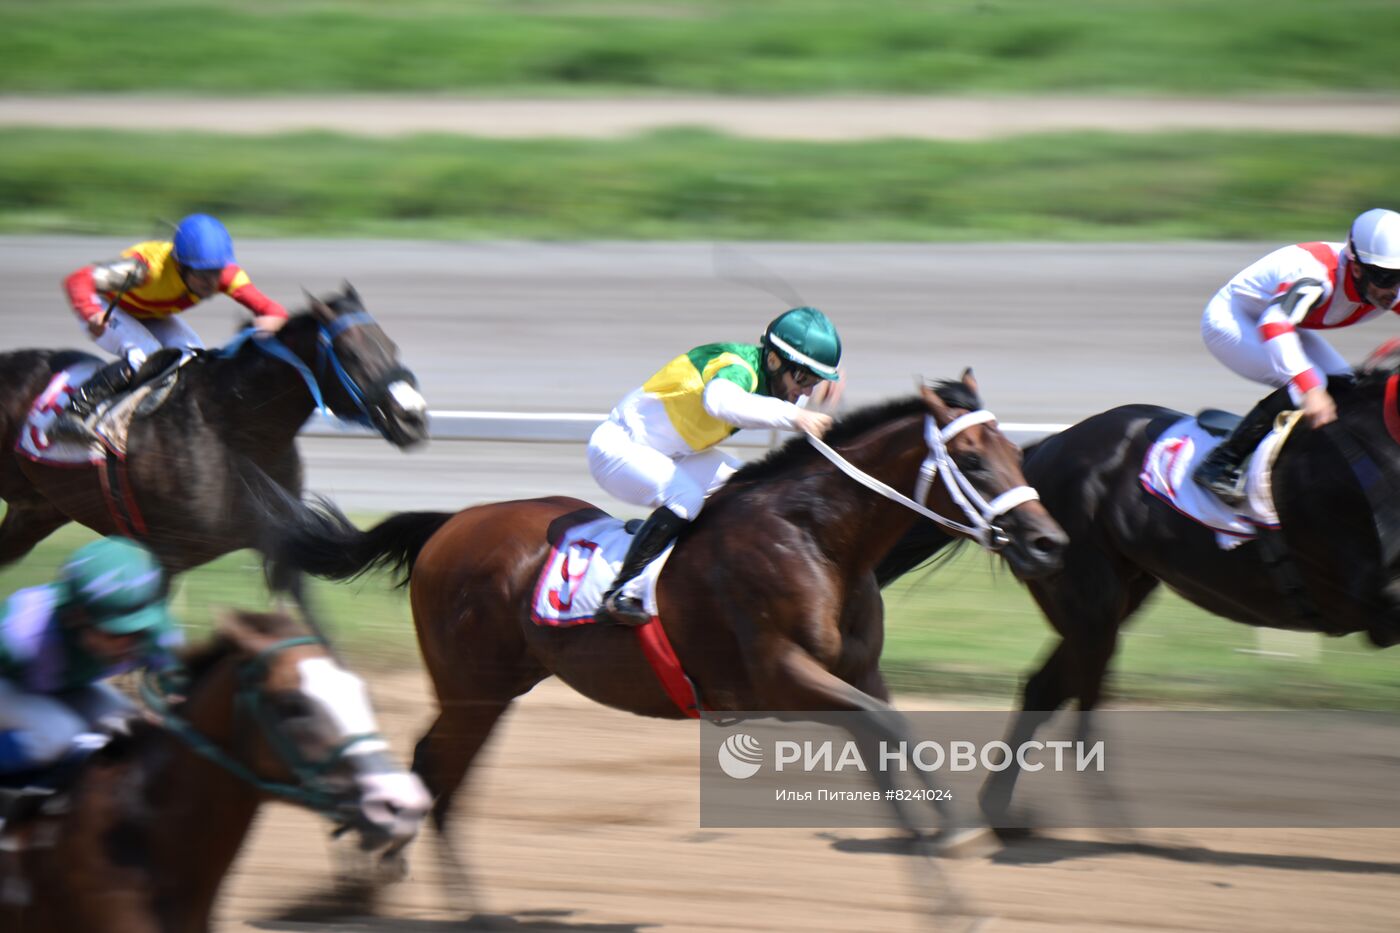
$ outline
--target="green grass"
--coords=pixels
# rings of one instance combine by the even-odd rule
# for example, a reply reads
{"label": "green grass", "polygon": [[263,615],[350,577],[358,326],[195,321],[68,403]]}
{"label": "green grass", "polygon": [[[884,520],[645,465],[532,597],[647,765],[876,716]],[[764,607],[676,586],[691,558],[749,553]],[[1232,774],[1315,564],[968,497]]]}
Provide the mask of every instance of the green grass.
{"label": "green grass", "polygon": [[976,143],[898,141],[816,144],[739,140],[697,131],[672,131],[623,141],[500,141],[437,136],[373,140],[318,134],[259,137],[46,130],[4,130],[0,132],[0,230],[11,232],[99,232],[131,236],[196,208],[219,214],[240,235],[282,235],[574,239],[774,239],[814,241],[1217,239],[1311,237],[1400,188],[1395,139],[1199,133],[1131,136],[1096,134],[1049,135]]}
{"label": "green grass", "polygon": [[231,4],[223,0],[8,0],[0,9],[0,92],[43,92],[160,90],[183,93],[423,91],[586,93],[657,90],[719,93],[1124,91],[1217,93],[1245,91],[1394,90],[1400,87],[1392,40],[1400,31],[1400,6],[1388,0],[1155,0],[1151,4],[1132,0],[883,0],[875,4],[846,0],[402,0],[394,1],[260,0]]}
{"label": "green grass", "polygon": [[[1306,634],[1261,632],[1207,615],[1167,592],[1156,595],[1123,637],[1109,690],[1114,700],[1176,706],[1274,707],[1400,709],[1400,653],[1373,651],[1360,638],[1328,639]],[[943,567],[906,576],[887,591],[888,639],[882,664],[896,691],[979,697],[998,704],[1007,703],[1050,642],[1050,630],[1023,590],[1005,570],[994,570],[989,557],[970,548]],[[317,581],[313,589],[315,602],[354,664],[373,669],[416,664],[417,652],[406,596],[379,577],[340,586]],[[196,635],[207,630],[219,606],[266,607],[256,556],[241,551],[179,578],[175,600],[176,611]],[[70,526],[51,537],[20,563],[0,572],[0,595],[51,579],[67,554],[93,534]]]}

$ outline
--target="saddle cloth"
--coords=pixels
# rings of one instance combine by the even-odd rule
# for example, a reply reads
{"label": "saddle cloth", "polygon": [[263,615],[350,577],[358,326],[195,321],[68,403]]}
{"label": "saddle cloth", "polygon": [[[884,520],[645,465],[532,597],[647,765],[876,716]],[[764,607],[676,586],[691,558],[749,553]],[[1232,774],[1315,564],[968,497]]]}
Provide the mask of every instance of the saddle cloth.
{"label": "saddle cloth", "polygon": [[1279,521],[1271,490],[1271,472],[1279,451],[1300,416],[1300,412],[1289,412],[1279,418],[1274,428],[1251,457],[1246,466],[1246,501],[1236,508],[1228,506],[1193,481],[1192,476],[1197,466],[1223,439],[1209,433],[1199,425],[1194,417],[1183,418],[1168,428],[1145,453],[1139,482],[1146,491],[1194,521],[1214,530],[1219,547],[1228,550],[1256,537],[1259,531],[1278,529]]}
{"label": "saddle cloth", "polygon": [[[621,520],[605,516],[571,527],[554,545],[535,586],[531,609],[533,621],[540,626],[571,627],[593,622],[602,597],[614,579],[631,542],[631,536]],[[657,616],[656,583],[673,548],[669,547],[628,585],[628,592],[639,596],[654,621]]]}
{"label": "saddle cloth", "polygon": [[148,413],[158,407],[170,393],[180,366],[191,357],[187,355],[152,380],[103,404],[94,427],[96,438],[50,438],[47,431],[56,419],[67,409],[72,392],[90,378],[100,365],[100,361],[85,361],[56,373],[32,405],[16,444],[16,452],[30,460],[48,465],[67,466],[84,466],[103,463],[109,451],[119,457],[125,457],[130,426],[135,415]]}

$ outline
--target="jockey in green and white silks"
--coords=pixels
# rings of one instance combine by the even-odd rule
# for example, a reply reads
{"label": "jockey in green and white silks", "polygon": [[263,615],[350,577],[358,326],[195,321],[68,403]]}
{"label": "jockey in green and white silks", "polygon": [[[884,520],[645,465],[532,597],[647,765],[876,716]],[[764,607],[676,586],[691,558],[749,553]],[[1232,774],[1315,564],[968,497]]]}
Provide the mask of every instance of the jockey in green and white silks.
{"label": "jockey in green and white silks", "polygon": [[649,620],[638,598],[623,589],[700,511],[707,496],[729,479],[739,462],[714,447],[741,428],[772,428],[802,431],[820,436],[831,424],[831,416],[798,405],[824,380],[838,380],[842,341],[832,323],[817,308],[799,307],[784,313],[768,326],[759,344],[721,343],[703,345],[677,357],[621,400],[591,437],[588,449],[590,473],[607,492],[626,502],[655,510],[635,536],[612,589],[605,595],[599,617],[626,624],[642,624]]}
{"label": "jockey in green and white silks", "polygon": [[110,537],[88,544],[71,555],[57,582],[19,590],[0,606],[0,774],[37,770],[56,763],[83,744],[84,737],[130,714],[134,707],[118,692],[100,681],[139,666],[161,669],[175,663],[168,651],[182,640],[167,607],[167,575],[145,547],[124,538]]}

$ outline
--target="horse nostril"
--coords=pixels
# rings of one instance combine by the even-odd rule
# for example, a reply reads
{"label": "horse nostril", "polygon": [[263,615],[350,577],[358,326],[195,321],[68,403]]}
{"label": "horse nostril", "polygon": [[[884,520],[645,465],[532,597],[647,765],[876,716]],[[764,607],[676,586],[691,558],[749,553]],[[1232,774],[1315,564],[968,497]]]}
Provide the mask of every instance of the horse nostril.
{"label": "horse nostril", "polygon": [[1043,558],[1058,556],[1064,548],[1064,542],[1059,538],[1048,535],[1041,535],[1032,540],[1031,549],[1036,556]]}

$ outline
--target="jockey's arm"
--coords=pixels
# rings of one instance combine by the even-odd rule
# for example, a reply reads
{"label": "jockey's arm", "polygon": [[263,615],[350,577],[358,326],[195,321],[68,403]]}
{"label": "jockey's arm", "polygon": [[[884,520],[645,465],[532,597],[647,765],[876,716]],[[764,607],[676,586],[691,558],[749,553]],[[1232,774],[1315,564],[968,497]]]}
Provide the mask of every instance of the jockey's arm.
{"label": "jockey's arm", "polygon": [[288,316],[286,309],[279,303],[267,296],[254,286],[248,276],[240,267],[232,266],[224,274],[221,286],[223,292],[250,310],[254,316],[254,326],[265,332],[273,332],[280,328]]}
{"label": "jockey's arm", "polygon": [[94,336],[100,336],[107,304],[101,293],[112,294],[143,284],[148,274],[148,267],[136,257],[124,257],[83,267],[66,277],[64,285],[72,308],[87,325]]}
{"label": "jockey's arm", "polygon": [[706,412],[715,418],[740,428],[769,428],[789,430],[797,430],[801,428],[805,415],[810,414],[797,406],[782,399],[752,394],[728,379],[716,378],[707,385],[703,394],[703,404]]}
{"label": "jockey's arm", "polygon": [[1295,283],[1261,314],[1257,327],[1274,371],[1287,382],[1292,397],[1302,408],[1311,426],[1318,427],[1335,419],[1335,405],[1326,388],[1327,375],[1309,360],[1296,333],[1295,324],[1304,320],[1308,312],[1324,294],[1323,284],[1311,279],[1302,279]]}
{"label": "jockey's arm", "polygon": [[1305,279],[1293,284],[1288,290],[1266,308],[1257,323],[1258,334],[1268,354],[1271,367],[1279,378],[1289,384],[1294,401],[1300,401],[1304,393],[1319,386],[1326,387],[1326,375],[1311,362],[1304,350],[1295,329],[1295,324],[1302,321],[1312,306],[1323,294],[1321,283]]}

